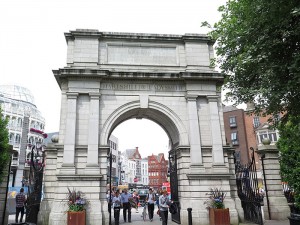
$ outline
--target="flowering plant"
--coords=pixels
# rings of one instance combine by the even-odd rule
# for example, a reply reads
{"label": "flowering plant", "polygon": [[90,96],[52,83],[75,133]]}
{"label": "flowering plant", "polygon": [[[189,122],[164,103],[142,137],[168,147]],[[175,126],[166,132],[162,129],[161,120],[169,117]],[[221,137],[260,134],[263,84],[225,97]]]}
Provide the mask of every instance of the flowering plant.
{"label": "flowering plant", "polygon": [[205,205],[207,205],[207,208],[211,208],[222,209],[224,208],[224,200],[226,196],[226,193],[221,190],[221,188],[211,188],[209,193],[207,193],[205,194],[209,196],[209,199],[204,202]]}
{"label": "flowering plant", "polygon": [[84,198],[84,194],[80,191],[76,191],[73,187],[73,190],[70,190],[68,187],[68,192],[67,196],[68,204],[67,202],[68,207],[68,211],[76,211],[74,212],[80,211],[84,211],[85,209],[86,204],[86,200]]}

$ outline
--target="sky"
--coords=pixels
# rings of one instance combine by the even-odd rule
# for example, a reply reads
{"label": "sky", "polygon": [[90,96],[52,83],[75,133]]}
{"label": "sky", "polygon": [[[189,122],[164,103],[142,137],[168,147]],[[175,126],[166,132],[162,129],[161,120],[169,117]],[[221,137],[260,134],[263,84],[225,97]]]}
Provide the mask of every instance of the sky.
{"label": "sky", "polygon": [[[221,14],[217,11],[218,7],[225,4],[227,0],[115,0],[0,0],[0,85],[11,84],[22,86],[28,88],[34,96],[36,105],[46,120],[45,132],[59,131],[60,107],[60,89],[51,70],[62,68],[66,65],[67,47],[63,33],[78,29],[95,29],[106,32],[121,32],[171,34],[199,33],[204,34],[210,30],[201,27],[201,22],[206,21],[212,24],[220,20]],[[138,121],[125,121],[114,130],[113,135],[119,138],[119,150],[138,147],[143,157],[151,153],[157,154],[163,151],[167,151],[168,139],[166,134],[158,125],[146,120]],[[147,131],[140,132],[146,124],[148,128]],[[128,132],[129,128],[133,132]],[[137,136],[141,138],[132,138]]]}

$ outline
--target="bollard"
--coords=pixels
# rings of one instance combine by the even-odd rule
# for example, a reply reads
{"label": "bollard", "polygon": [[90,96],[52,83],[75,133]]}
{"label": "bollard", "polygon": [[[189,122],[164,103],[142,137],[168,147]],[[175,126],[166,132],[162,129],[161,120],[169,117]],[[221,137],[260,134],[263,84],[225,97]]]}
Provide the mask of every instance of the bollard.
{"label": "bollard", "polygon": [[192,208],[187,208],[188,214],[188,225],[192,225]]}

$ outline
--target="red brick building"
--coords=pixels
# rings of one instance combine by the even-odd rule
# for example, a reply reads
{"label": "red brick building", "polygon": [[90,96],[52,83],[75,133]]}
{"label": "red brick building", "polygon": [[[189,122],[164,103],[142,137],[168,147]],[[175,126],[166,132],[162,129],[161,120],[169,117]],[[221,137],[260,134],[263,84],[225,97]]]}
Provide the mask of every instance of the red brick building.
{"label": "red brick building", "polygon": [[[272,116],[269,115],[265,116],[258,116],[251,113],[252,109],[251,104],[248,104],[246,110],[241,109],[231,106],[224,106],[223,110],[224,124],[226,140],[227,144],[235,148],[237,155],[240,159],[243,164],[249,162],[252,152],[250,151],[250,147],[253,147],[254,150],[256,150],[258,146],[262,144],[262,138],[269,138],[272,144],[276,143],[278,139],[278,131],[274,130],[269,127],[268,119]],[[258,156],[255,152],[255,157],[257,169],[261,170]],[[278,115],[278,119],[280,118]]]}
{"label": "red brick building", "polygon": [[157,189],[161,189],[163,183],[166,182],[167,182],[168,160],[165,159],[163,153],[159,153],[158,156],[152,154],[151,156],[148,156],[148,168],[149,182],[149,186],[150,186],[157,190]]}
{"label": "red brick building", "polygon": [[235,148],[237,158],[241,161],[242,165],[249,162],[249,158],[248,149],[249,149],[248,140],[246,129],[245,118],[245,114],[243,109],[239,109],[235,107],[231,106],[226,106],[223,108],[224,126],[225,130],[226,144],[231,146]]}

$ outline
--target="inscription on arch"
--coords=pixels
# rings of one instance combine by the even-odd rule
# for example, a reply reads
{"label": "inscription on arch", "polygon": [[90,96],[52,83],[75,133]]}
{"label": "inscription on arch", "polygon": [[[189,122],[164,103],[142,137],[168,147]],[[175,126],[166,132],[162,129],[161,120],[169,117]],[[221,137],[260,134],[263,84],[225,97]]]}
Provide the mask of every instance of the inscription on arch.
{"label": "inscription on arch", "polygon": [[106,90],[111,90],[128,91],[132,90],[139,91],[164,91],[162,92],[170,91],[174,92],[175,91],[185,91],[185,86],[181,84],[154,84],[134,83],[123,83],[125,82],[116,83],[104,82],[106,83],[101,83],[101,89]]}

